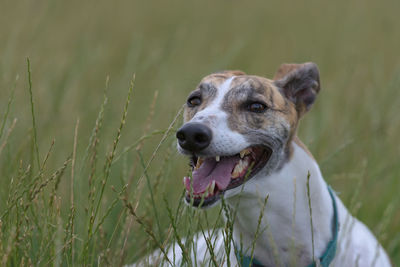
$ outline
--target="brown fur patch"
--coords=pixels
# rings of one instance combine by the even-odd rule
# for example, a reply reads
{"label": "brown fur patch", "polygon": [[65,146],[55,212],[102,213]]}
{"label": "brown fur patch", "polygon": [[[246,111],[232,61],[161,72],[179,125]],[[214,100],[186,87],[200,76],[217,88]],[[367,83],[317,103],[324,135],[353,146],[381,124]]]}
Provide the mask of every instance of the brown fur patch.
{"label": "brown fur patch", "polygon": [[242,71],[238,70],[223,70],[225,71],[220,71],[212,74],[221,74],[233,76],[237,76],[246,75],[246,73]]}
{"label": "brown fur patch", "polygon": [[200,97],[201,98],[201,102],[200,106],[190,107],[186,105],[184,113],[184,121],[186,122],[190,120],[197,112],[207,107],[210,102],[215,98],[217,91],[216,83],[217,84],[218,84],[218,80],[217,78],[214,82],[212,81],[203,79],[202,81],[194,91],[192,91],[188,97],[188,99],[194,96]]}
{"label": "brown fur patch", "polygon": [[[267,128],[271,126],[282,129],[279,124],[283,120],[287,122],[292,126],[295,126],[297,118],[293,104],[288,104],[280,92],[274,85],[271,80],[256,76],[241,76],[234,79],[231,85],[231,89],[225,97],[223,107],[221,107],[229,113],[228,123],[229,127],[234,131],[244,134],[250,129],[256,129]],[[263,113],[254,113],[246,110],[246,105],[250,102],[259,102],[267,104],[267,110]],[[290,133],[281,133],[287,136],[293,135]]]}
{"label": "brown fur patch", "polygon": [[300,67],[305,64],[291,64],[283,63],[285,64],[281,64],[274,76],[273,80],[277,80],[281,79],[289,73],[294,70]]}

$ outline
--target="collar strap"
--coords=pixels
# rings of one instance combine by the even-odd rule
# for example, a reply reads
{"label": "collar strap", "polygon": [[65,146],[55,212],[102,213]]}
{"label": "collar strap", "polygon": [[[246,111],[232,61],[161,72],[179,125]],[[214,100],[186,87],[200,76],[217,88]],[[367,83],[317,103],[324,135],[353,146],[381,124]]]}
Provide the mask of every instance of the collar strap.
{"label": "collar strap", "polygon": [[[337,207],[336,202],[335,195],[333,191],[329,185],[328,190],[331,198],[334,212],[333,217],[333,223],[334,221],[333,230],[333,237],[329,242],[325,251],[319,259],[319,266],[324,267],[328,267],[332,261],[334,257],[336,252],[338,236],[339,226]],[[236,249],[236,256],[237,260],[240,264],[240,266],[245,267],[264,267],[256,258],[247,256],[240,253],[242,252]],[[317,265],[315,261],[306,267],[316,267]]]}

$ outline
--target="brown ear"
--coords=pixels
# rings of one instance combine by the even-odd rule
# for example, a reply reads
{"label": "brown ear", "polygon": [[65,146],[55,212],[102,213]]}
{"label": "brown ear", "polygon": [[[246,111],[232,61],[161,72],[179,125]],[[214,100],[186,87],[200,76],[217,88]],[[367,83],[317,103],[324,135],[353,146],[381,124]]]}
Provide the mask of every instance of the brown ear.
{"label": "brown ear", "polygon": [[309,110],[314,102],[318,93],[320,90],[320,86],[319,71],[317,66],[315,63],[307,62],[309,63],[297,64],[282,64],[278,70],[274,77],[274,84],[281,90],[285,97],[286,97],[296,105],[296,108],[300,117]]}

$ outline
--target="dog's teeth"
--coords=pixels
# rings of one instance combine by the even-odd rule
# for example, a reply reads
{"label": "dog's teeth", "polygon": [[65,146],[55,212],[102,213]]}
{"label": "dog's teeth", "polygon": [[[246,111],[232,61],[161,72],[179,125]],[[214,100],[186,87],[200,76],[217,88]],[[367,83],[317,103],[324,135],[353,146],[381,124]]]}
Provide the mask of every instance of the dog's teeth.
{"label": "dog's teeth", "polygon": [[220,156],[216,156],[216,158],[215,158],[218,163],[220,160]]}
{"label": "dog's teeth", "polygon": [[209,193],[212,194],[214,193],[215,185],[215,181],[214,179],[209,187]]}
{"label": "dog's teeth", "polygon": [[238,178],[240,175],[240,171],[239,173],[236,169],[236,167],[232,173],[231,178],[234,179]]}
{"label": "dog's teeth", "polygon": [[198,157],[197,162],[195,169],[197,169],[201,166],[204,161],[203,158]]}
{"label": "dog's teeth", "polygon": [[245,149],[241,151],[240,151],[239,155],[240,153],[240,157],[241,159],[245,157],[243,156],[245,156],[251,153],[251,149],[250,148],[246,148],[248,149]]}
{"label": "dog's teeth", "polygon": [[248,167],[249,163],[249,160],[247,159],[243,160],[240,160],[236,165],[231,175],[231,178],[234,179],[238,178],[243,171],[244,170]]}
{"label": "dog's teeth", "polygon": [[240,163],[243,161],[240,161],[235,167],[232,173],[232,176],[230,176],[234,179],[239,177],[243,170],[243,165]]}

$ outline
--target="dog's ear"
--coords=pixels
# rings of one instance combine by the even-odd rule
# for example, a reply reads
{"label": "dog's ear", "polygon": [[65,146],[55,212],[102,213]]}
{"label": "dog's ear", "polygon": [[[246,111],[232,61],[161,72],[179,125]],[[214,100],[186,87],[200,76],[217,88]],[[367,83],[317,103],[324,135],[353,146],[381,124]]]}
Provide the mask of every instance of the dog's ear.
{"label": "dog's ear", "polygon": [[288,99],[294,103],[298,112],[299,116],[301,116],[309,110],[314,102],[318,93],[320,90],[320,86],[319,71],[317,66],[315,63],[307,62],[309,63],[297,64],[282,64],[278,70],[274,77],[274,83],[282,92]]}

